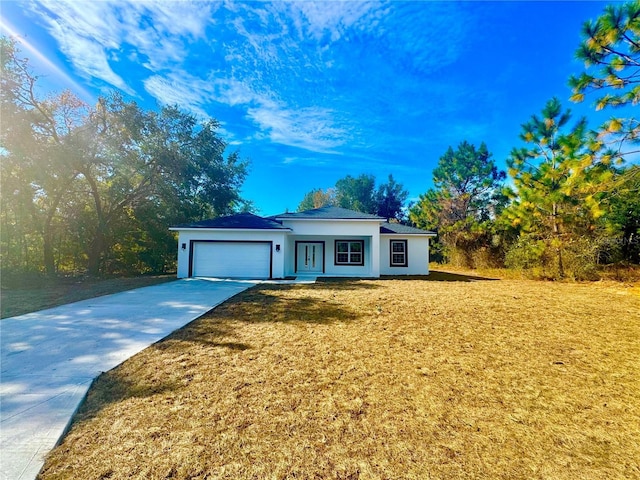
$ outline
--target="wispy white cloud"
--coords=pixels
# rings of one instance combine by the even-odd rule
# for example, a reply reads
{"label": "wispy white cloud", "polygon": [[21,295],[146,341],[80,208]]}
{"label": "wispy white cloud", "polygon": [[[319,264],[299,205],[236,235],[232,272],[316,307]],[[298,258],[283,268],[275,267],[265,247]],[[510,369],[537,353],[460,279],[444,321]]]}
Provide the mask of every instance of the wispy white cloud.
{"label": "wispy white cloud", "polygon": [[451,2],[402,2],[400,7],[389,11],[388,15],[382,23],[380,32],[390,56],[406,65],[410,65],[416,72],[430,74],[456,62],[461,54],[465,41],[465,31],[470,19],[467,11],[457,3]]}
{"label": "wispy white cloud", "polygon": [[336,153],[335,148],[346,143],[348,136],[345,129],[333,125],[333,112],[327,109],[319,108],[287,109],[274,104],[248,109],[248,116],[257,123],[273,142],[321,153]]}
{"label": "wispy white cloud", "polygon": [[161,104],[170,105],[179,105],[202,118],[206,118],[207,114],[204,109],[204,105],[206,98],[202,92],[189,83],[187,79],[181,78],[177,80],[167,77],[155,75],[146,79],[143,83],[146,91],[158,100]]}
{"label": "wispy white cloud", "polygon": [[143,81],[146,91],[164,104],[178,104],[202,118],[207,118],[207,107],[214,101],[232,106],[241,105],[246,107],[247,117],[259,127],[262,137],[276,143],[296,147],[315,152],[329,153],[346,142],[348,138],[347,130],[334,125],[334,112],[328,109],[316,107],[293,109],[252,91],[239,82],[213,79],[209,81],[193,77],[187,74],[178,75],[174,73],[166,76],[153,76]]}
{"label": "wispy white cloud", "polygon": [[120,76],[113,71],[103,48],[94,42],[77,42],[72,38],[76,34],[71,32],[70,28],[66,25],[55,23],[51,27],[51,33],[61,39],[60,44],[61,50],[72,60],[74,67],[86,75],[94,78],[98,78],[103,81],[132,95],[135,93]]}
{"label": "wispy white cloud", "polygon": [[[137,66],[135,78],[149,95],[164,104],[178,104],[202,117],[216,113],[215,104],[221,104],[236,110],[258,130],[253,137],[314,152],[335,152],[345,145],[363,145],[361,133],[384,137],[380,119],[364,116],[363,109],[380,114],[373,106],[382,91],[385,96],[384,104],[397,105],[400,95],[405,95],[397,70],[406,68],[421,73],[430,73],[456,60],[461,41],[464,18],[457,4],[448,3],[446,9],[431,2],[361,2],[357,1],[243,2],[138,1],[134,2],[103,1],[83,3],[72,0],[33,0],[29,8],[38,15],[74,67],[85,76],[99,80],[135,96],[144,95],[127,70],[133,61]],[[354,66],[356,62],[378,69],[369,81]]]}
{"label": "wispy white cloud", "polygon": [[213,91],[213,100],[231,106],[269,103],[270,98],[253,91],[248,84],[232,79],[228,79],[212,78],[209,82]]}
{"label": "wispy white cloud", "polygon": [[215,78],[199,78],[185,71],[178,70],[160,75],[153,75],[143,81],[145,90],[162,104],[176,104],[201,116],[208,116],[205,112],[212,102],[216,102],[231,106],[270,103],[267,99],[252,91],[245,85],[237,81]]}
{"label": "wispy white cloud", "polygon": [[345,36],[350,34],[350,30],[362,31],[375,29],[387,11],[387,4],[383,2],[370,2],[338,1],[336,2],[279,2],[270,5],[273,10],[283,12],[292,20],[300,37],[310,37],[318,41],[336,42]]}
{"label": "wispy white cloud", "polygon": [[113,13],[110,8],[105,8],[106,3],[96,3],[94,8],[86,8],[86,4],[75,2],[61,2],[46,0],[38,4],[32,4],[34,9],[45,8],[47,13],[41,11],[41,17],[47,25],[50,34],[58,41],[61,50],[69,59],[77,70],[83,75],[99,79],[130,94],[134,93],[122,78],[114,72],[109,63],[106,51],[110,49],[118,49],[118,42],[111,36],[107,26],[114,23]]}
{"label": "wispy white cloud", "polygon": [[330,166],[335,159],[329,155],[309,155],[307,156],[287,156],[282,159],[281,164],[283,166],[295,165],[300,166],[310,166],[314,167],[323,166]]}
{"label": "wispy white cloud", "polygon": [[[270,97],[275,105],[250,105],[247,112],[271,141],[314,151],[330,151],[349,142],[350,146],[361,144],[360,134],[377,137],[388,137],[377,95],[384,95],[383,103],[398,109],[416,108],[412,102],[406,103],[407,93],[413,95],[423,93],[418,91],[407,92],[402,85],[418,80],[406,76],[431,74],[456,61],[459,56],[464,35],[462,28],[466,20],[464,12],[454,4],[448,4],[446,9],[438,4],[406,2],[269,2],[265,3],[235,3],[233,24],[238,40],[231,45],[235,77],[246,87]],[[334,90],[336,80],[340,85],[340,94]],[[376,112],[376,117],[367,116],[364,111]],[[363,77],[364,71],[373,76],[369,78]]]}
{"label": "wispy white cloud", "polygon": [[153,71],[170,67],[184,58],[188,47],[186,40],[202,37],[210,18],[210,13],[217,4],[205,4],[186,2],[129,2],[101,1],[88,3],[69,0],[42,0],[30,3],[30,9],[41,18],[51,35],[58,41],[61,50],[79,72],[85,76],[99,80],[135,96],[135,90],[113,69],[122,58],[124,44],[130,44],[141,55],[147,58],[146,67]]}

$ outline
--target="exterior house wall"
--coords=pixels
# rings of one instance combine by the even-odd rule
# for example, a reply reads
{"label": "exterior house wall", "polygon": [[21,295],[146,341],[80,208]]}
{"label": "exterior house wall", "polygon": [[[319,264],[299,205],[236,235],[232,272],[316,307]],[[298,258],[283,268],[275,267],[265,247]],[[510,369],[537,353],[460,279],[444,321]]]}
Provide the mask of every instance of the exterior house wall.
{"label": "exterior house wall", "polygon": [[[230,272],[261,276],[260,267],[268,250],[263,246],[245,249],[235,245],[227,245],[219,249],[214,249],[197,242],[259,242],[270,246],[270,273],[272,278],[303,275],[307,272],[311,275],[370,277],[376,278],[381,275],[427,275],[429,271],[429,232],[391,233],[394,227],[382,225],[380,219],[302,218],[281,218],[283,229],[274,222],[266,228],[239,228],[244,223],[263,224],[269,220],[247,214],[240,214],[249,216],[239,218],[229,217],[236,222],[233,227],[194,226],[174,227],[170,229],[178,232],[178,278],[214,271],[226,276]],[[336,263],[336,241],[363,241],[363,265],[345,265]],[[406,241],[406,265],[391,265],[391,240]],[[323,264],[317,272],[316,254],[317,250],[313,248],[308,250],[301,243],[321,244],[323,248]],[[309,261],[306,268],[297,269],[296,258],[298,253]],[[199,271],[192,270],[194,258],[198,260]],[[232,222],[223,220],[227,225]],[[387,233],[380,233],[381,229]]]}
{"label": "exterior house wall", "polygon": [[[324,236],[315,235],[311,236],[291,235],[287,240],[285,266],[285,271],[288,276],[295,276],[305,273],[296,271],[296,246],[297,242],[323,242],[324,246],[324,276],[346,276],[369,277],[378,277],[380,273],[374,273],[375,265],[379,265],[379,258],[374,259],[372,252],[373,237],[352,235]],[[364,265],[336,265],[335,260],[335,244],[336,240],[362,240],[364,243]]]}
{"label": "exterior house wall", "polygon": [[[380,221],[334,220],[301,220],[287,219],[283,221],[283,226],[290,228],[293,232],[289,235],[286,252],[285,272],[289,275],[296,275],[295,255],[296,241],[324,241],[325,276],[347,276],[380,277],[380,254],[379,231]],[[335,265],[335,244],[335,240],[364,240],[364,266],[346,265]]]}
{"label": "exterior house wall", "polygon": [[[393,234],[380,234],[380,256],[381,264],[380,273],[383,275],[425,275],[429,274],[429,238],[425,236]],[[407,240],[407,255],[408,265],[405,267],[395,266],[391,266],[391,256],[390,252],[391,246],[391,240]]]}
{"label": "exterior house wall", "polygon": [[[225,230],[217,229],[196,228],[192,229],[180,229],[178,243],[178,257],[177,278],[184,278],[189,276],[189,267],[191,242],[201,240],[232,241],[272,241],[272,278],[284,278],[285,274],[285,263],[284,259],[287,254],[286,241],[286,231],[254,230],[250,231],[244,230],[235,230],[231,229]],[[279,251],[275,250],[277,245],[281,246]],[[181,248],[184,244],[185,249]]]}
{"label": "exterior house wall", "polygon": [[316,235],[320,236],[327,235],[342,236],[346,234],[351,235],[370,236],[379,235],[380,221],[336,220],[307,220],[286,219],[281,222],[283,226],[291,229],[295,235]]}

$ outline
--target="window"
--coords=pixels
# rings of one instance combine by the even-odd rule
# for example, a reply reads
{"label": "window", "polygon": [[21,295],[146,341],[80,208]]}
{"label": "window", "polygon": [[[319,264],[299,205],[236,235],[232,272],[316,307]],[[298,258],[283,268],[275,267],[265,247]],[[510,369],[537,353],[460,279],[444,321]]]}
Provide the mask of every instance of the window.
{"label": "window", "polygon": [[337,240],[335,243],[335,265],[357,265],[361,266],[364,265],[364,241],[360,240],[345,241]]}
{"label": "window", "polygon": [[408,267],[407,250],[407,240],[390,240],[390,266],[395,267]]}

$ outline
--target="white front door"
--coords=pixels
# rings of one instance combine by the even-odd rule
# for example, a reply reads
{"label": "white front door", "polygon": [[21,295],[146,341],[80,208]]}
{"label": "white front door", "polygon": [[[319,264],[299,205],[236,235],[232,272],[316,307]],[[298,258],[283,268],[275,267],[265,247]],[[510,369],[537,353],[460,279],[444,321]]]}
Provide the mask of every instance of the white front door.
{"label": "white front door", "polygon": [[324,252],[323,253],[324,247],[323,243],[299,242],[297,245],[297,264],[296,272],[307,273],[322,273],[324,264],[323,258]]}

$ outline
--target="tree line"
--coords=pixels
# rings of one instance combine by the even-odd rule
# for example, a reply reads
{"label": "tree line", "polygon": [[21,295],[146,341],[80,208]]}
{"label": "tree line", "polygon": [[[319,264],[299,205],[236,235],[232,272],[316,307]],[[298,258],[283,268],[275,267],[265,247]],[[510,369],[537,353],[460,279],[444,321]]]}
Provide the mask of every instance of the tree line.
{"label": "tree line", "polygon": [[[172,271],[175,267],[175,239],[167,227],[253,208],[239,196],[248,169],[248,163],[233,152],[217,133],[218,121],[210,119],[203,122],[173,105],[151,112],[115,93],[99,98],[95,106],[89,106],[68,91],[49,96],[38,96],[38,79],[11,39],[0,38],[0,160],[0,255],[3,272],[126,274]],[[499,170],[485,143],[476,146],[464,141],[444,153],[433,171],[433,187],[407,206],[408,192],[390,175],[385,183],[377,185],[374,175],[345,176],[331,188],[311,190],[302,199],[299,210],[332,205],[370,213],[438,232],[432,252],[436,259],[467,267],[490,266],[528,269],[548,278],[591,278],[599,265],[619,262],[640,263],[640,167],[628,160],[639,153],[640,122],[631,114],[614,116],[593,130],[584,118],[575,119],[558,98],[551,99],[521,127],[521,146],[513,149],[507,161],[507,172]],[[594,97],[596,110],[631,112],[640,99],[640,3],[635,1],[607,7],[599,19],[585,23],[577,56],[585,62],[585,72],[569,78],[573,103]]]}
{"label": "tree line", "polygon": [[22,272],[113,274],[131,274],[172,270],[175,265],[175,239],[168,229],[169,225],[230,213],[248,207],[238,193],[247,173],[247,162],[240,159],[237,152],[227,152],[227,146],[217,133],[218,124],[214,119],[203,122],[174,106],[163,107],[158,111],[149,111],[115,93],[100,98],[95,106],[87,105],[69,91],[46,97],[38,96],[38,77],[31,72],[27,59],[20,57],[15,41],[1,37],[0,152],[2,159],[1,171],[0,250],[3,273]]}
{"label": "tree line", "polygon": [[[598,265],[620,262],[640,263],[640,167],[625,160],[638,154],[639,123],[633,115],[613,116],[601,126],[591,130],[585,118],[573,119],[570,110],[563,107],[559,99],[552,98],[521,127],[520,139],[524,145],[513,149],[507,161],[509,180],[507,187],[501,181],[505,173],[496,173],[495,165],[488,160],[484,144],[476,151],[463,141],[456,152],[447,152],[434,172],[435,189],[427,192],[411,210],[410,218],[418,225],[437,228],[440,233],[441,254],[450,261],[467,266],[490,265],[531,270],[547,278],[571,277],[580,279],[595,277]],[[575,55],[585,63],[586,71],[568,79],[572,92],[571,101],[581,102],[593,94],[596,110],[628,107],[618,111],[631,112],[640,99],[640,2],[635,1],[608,7],[598,19],[584,23],[581,43]]]}
{"label": "tree line", "polygon": [[[590,129],[585,118],[575,120],[558,98],[552,98],[522,126],[520,138],[524,145],[512,150],[507,160],[508,172],[500,171],[484,143],[477,147],[465,141],[443,153],[433,173],[433,186],[408,208],[408,216],[396,215],[397,219],[438,233],[438,238],[432,246],[432,258],[465,267],[504,267],[529,270],[535,275],[550,278],[574,277],[578,279],[595,278],[599,265],[621,262],[640,264],[640,166],[624,161],[640,152],[637,148],[640,131],[639,121],[634,116],[614,116],[596,129]],[[590,95],[596,95],[595,106],[597,110],[636,106],[640,100],[640,1],[607,7],[598,20],[584,23],[582,34],[583,40],[575,56],[585,62],[586,71],[569,79],[573,102],[582,102]],[[364,175],[356,178],[348,177],[339,181],[334,189],[312,191],[306,196],[300,208],[323,203],[342,205],[342,198],[361,193],[366,201],[348,201],[350,207],[371,213],[380,213],[374,203],[369,203],[374,178]],[[366,190],[345,189],[345,184],[369,184]]]}
{"label": "tree line", "polygon": [[302,211],[327,206],[335,206],[377,215],[391,220],[400,221],[405,220],[404,206],[408,197],[408,191],[389,174],[387,182],[376,187],[376,181],[375,176],[368,174],[362,174],[356,177],[348,175],[336,182],[335,187],[324,190],[320,188],[308,192],[298,206],[298,211]]}

